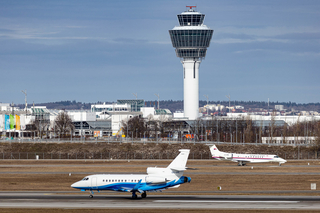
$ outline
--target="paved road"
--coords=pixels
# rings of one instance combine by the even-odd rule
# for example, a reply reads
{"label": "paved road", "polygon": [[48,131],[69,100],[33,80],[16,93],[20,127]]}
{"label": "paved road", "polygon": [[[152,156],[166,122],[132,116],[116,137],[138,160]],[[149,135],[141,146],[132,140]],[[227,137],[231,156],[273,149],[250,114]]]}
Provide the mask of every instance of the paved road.
{"label": "paved road", "polygon": [[123,195],[119,195],[96,193],[92,199],[89,198],[87,194],[82,194],[78,193],[68,194],[68,192],[0,192],[0,208],[104,208],[135,209],[144,209],[167,208],[174,209],[178,208],[183,209],[268,209],[270,210],[283,209],[310,210],[320,210],[320,198],[316,196],[247,196],[213,195],[199,195],[150,195],[144,199],[131,199],[131,195],[128,193],[124,193]]}

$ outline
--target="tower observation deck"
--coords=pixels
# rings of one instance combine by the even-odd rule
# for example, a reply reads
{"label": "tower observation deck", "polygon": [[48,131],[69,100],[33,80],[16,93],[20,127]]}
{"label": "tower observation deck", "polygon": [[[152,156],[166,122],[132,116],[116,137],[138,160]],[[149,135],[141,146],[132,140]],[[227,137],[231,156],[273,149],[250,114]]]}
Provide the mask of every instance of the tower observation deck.
{"label": "tower observation deck", "polygon": [[205,15],[194,10],[195,6],[186,6],[190,9],[177,15],[180,26],[176,26],[171,30],[169,32],[171,38],[172,44],[175,49],[177,57],[181,57],[181,62],[183,66],[184,90],[184,116],[191,120],[197,119],[199,114],[199,68],[202,58],[206,57],[206,52],[212,38],[213,30],[203,24],[204,19]]}

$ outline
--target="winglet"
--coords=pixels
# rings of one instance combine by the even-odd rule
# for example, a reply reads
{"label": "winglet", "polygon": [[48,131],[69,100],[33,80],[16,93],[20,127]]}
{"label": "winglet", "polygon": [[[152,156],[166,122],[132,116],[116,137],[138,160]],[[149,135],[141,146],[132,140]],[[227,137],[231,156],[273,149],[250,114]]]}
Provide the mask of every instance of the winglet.
{"label": "winglet", "polygon": [[174,170],[181,171],[187,170],[186,169],[186,165],[190,151],[189,149],[179,149],[180,153],[170,164],[167,168]]}

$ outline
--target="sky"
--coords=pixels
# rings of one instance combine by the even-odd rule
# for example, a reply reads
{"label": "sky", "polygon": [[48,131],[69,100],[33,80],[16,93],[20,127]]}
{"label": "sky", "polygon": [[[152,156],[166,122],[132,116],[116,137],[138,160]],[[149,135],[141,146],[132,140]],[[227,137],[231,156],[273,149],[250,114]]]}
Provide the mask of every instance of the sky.
{"label": "sky", "polygon": [[200,100],[214,101],[227,101],[230,94],[230,100],[245,101],[270,101],[305,103],[320,102],[320,0],[270,0],[266,1],[246,0],[197,0],[191,1],[173,0],[127,0],[110,1],[104,0],[37,0],[16,0],[10,1],[0,0],[0,71],[1,75],[0,102],[23,104],[25,96],[21,91],[26,89],[28,103],[40,103],[73,100],[84,102],[115,102],[119,99],[136,99],[157,100],[157,93],[161,100],[183,100],[183,70],[182,65],[172,46],[168,31],[178,24],[177,15],[186,10],[188,5],[197,5],[197,11],[206,14],[204,24],[215,30],[205,59],[200,64]]}

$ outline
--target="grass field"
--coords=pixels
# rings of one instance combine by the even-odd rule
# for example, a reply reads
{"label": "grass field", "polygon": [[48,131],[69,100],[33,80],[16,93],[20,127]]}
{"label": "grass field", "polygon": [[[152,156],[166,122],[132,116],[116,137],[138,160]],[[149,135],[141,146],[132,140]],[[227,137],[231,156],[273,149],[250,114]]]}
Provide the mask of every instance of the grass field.
{"label": "grass field", "polygon": [[[219,162],[211,160],[189,160],[188,167],[192,169],[186,171],[184,176],[189,176],[193,179],[190,184],[183,184],[179,188],[167,190],[170,192],[196,192],[197,194],[232,193],[241,194],[251,192],[275,193],[286,190],[288,194],[296,193],[294,194],[307,194],[309,189],[311,195],[320,195],[319,191],[310,191],[311,182],[320,186],[320,182],[319,175],[314,174],[320,172],[320,161],[290,161],[280,167],[276,164],[271,163],[259,164],[250,164],[246,166],[240,167],[235,163],[229,162]],[[88,160],[68,160],[64,161],[50,160],[4,160],[0,162],[0,191],[77,191],[69,186],[87,175],[95,173],[135,173],[145,174],[148,166],[166,167],[170,162],[166,160],[132,160],[128,161],[122,160],[118,161]],[[221,185],[221,192],[216,188]]]}
{"label": "grass field", "polygon": [[[163,194],[171,193],[178,194],[227,194],[238,195],[247,194],[287,195],[297,195],[320,196],[320,190],[310,190],[310,184],[315,183],[320,187],[320,162],[316,160],[289,161],[280,167],[276,163],[254,164],[250,164],[246,166],[240,167],[235,163],[210,160],[189,160],[187,166],[192,169],[186,171],[184,175],[192,178],[191,184],[183,184],[178,188],[164,191]],[[0,191],[62,191],[66,193],[76,193],[80,192],[70,187],[71,184],[81,179],[87,175],[97,173],[135,173],[146,174],[146,168],[152,166],[165,167],[172,161],[168,160],[67,160],[0,160]],[[4,208],[0,210],[1,213],[24,212],[37,213],[41,212],[52,213],[69,212],[67,213],[84,212],[92,213],[109,212],[113,212],[117,213],[124,212],[142,213],[147,212],[162,213],[183,212],[192,213],[197,212],[204,213],[249,212],[247,213],[259,212],[261,213],[270,212],[270,210],[208,210],[164,209],[159,210],[141,209],[81,209],[24,209]],[[301,212],[292,210],[277,210],[273,212],[285,213],[290,212]],[[221,186],[222,190],[218,190],[217,186]],[[147,193],[151,195],[156,193]]]}

